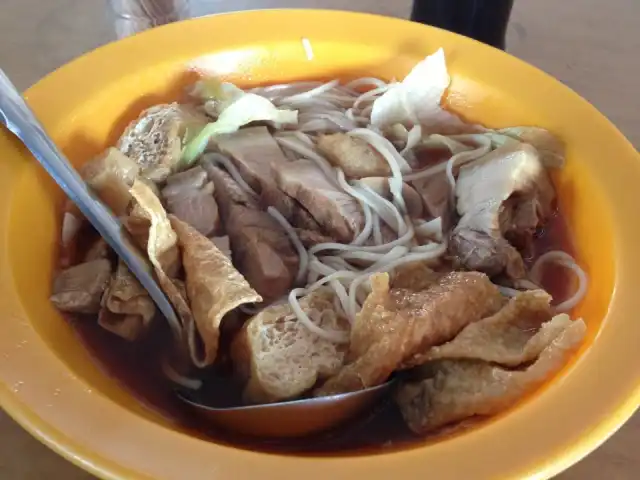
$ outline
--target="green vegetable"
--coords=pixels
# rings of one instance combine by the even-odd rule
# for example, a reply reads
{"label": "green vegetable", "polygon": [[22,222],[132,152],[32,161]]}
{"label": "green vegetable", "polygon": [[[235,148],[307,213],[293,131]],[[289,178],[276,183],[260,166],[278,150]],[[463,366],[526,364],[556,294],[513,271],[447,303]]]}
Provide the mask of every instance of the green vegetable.
{"label": "green vegetable", "polygon": [[193,139],[186,144],[182,152],[181,169],[188,168],[204,152],[211,137],[216,135],[235,132],[241,127],[255,121],[269,121],[279,124],[297,124],[297,111],[287,110],[279,110],[267,99],[258,95],[244,92],[231,84],[220,84],[217,91],[220,95],[215,106],[220,109],[218,120],[205,126]]}

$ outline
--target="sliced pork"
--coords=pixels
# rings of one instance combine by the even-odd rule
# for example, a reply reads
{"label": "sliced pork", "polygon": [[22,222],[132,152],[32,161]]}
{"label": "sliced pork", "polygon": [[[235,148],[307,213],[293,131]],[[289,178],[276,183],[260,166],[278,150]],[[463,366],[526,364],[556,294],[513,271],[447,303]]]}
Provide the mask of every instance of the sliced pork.
{"label": "sliced pork", "polygon": [[362,228],[364,224],[364,215],[361,207],[357,200],[345,192],[331,181],[311,160],[299,160],[294,162],[289,162],[276,171],[277,184],[285,193],[299,202],[313,217],[326,233],[340,242],[349,243]]}
{"label": "sliced pork", "polygon": [[318,149],[327,157],[331,164],[342,169],[348,178],[358,178],[384,176],[389,176],[391,171],[388,163],[381,154],[364,140],[359,138],[342,133],[337,133],[329,135],[322,135],[318,138],[317,145]]}
{"label": "sliced pork", "polygon": [[168,177],[166,186],[162,191],[162,197],[169,212],[194,228],[203,235],[208,236],[218,233],[220,223],[217,204],[213,194],[213,183],[208,181],[207,173],[202,167],[198,166]]}
{"label": "sliced pork", "polygon": [[426,215],[429,218],[445,217],[452,207],[451,203],[452,189],[444,171],[428,178],[415,180],[411,182],[412,185],[421,197]]}
{"label": "sliced pork", "polygon": [[221,152],[230,157],[238,169],[243,178],[254,191],[258,192],[262,191],[262,184],[266,182],[272,182],[274,168],[278,168],[289,161],[267,128],[263,126],[242,129],[230,134],[221,135],[216,137],[216,143]]}
{"label": "sliced pork", "polygon": [[297,272],[299,259],[286,233],[278,222],[266,212],[262,211],[257,203],[247,195],[227,173],[217,167],[209,168],[209,174],[215,183],[215,191],[221,210],[224,227],[229,238],[232,254],[233,262],[247,279],[252,287],[268,302],[282,297],[292,288]]}
{"label": "sliced pork", "polygon": [[50,300],[60,311],[78,313],[98,313],[100,309],[100,302],[103,294],[109,283],[111,276],[111,265],[108,259],[97,259],[68,268],[57,275],[53,284],[53,290]]}

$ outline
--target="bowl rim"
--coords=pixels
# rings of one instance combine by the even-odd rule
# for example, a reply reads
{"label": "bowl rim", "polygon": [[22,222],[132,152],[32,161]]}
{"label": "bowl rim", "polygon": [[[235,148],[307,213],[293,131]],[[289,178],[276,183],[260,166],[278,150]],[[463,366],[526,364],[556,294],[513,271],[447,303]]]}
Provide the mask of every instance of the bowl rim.
{"label": "bowl rim", "polygon": [[[571,403],[562,390],[595,388],[597,383],[586,369],[600,361],[605,366],[622,366],[622,360],[633,359],[628,348],[640,328],[627,326],[631,336],[619,353],[629,358],[614,358],[595,345],[574,363],[561,378],[547,388],[536,401],[523,406],[515,413],[461,437],[429,446],[430,453],[421,448],[373,457],[295,458],[297,466],[283,466],[283,456],[245,451],[209,443],[168,429],[126,411],[106,398],[81,391],[90,387],[78,378],[61,378],[69,375],[66,367],[51,350],[35,351],[44,345],[33,331],[28,361],[45,361],[44,369],[57,376],[85,402],[91,402],[90,413],[99,414],[101,410],[135,423],[143,435],[159,435],[158,448],[173,448],[178,438],[183,447],[209,453],[226,465],[217,470],[222,475],[233,471],[229,465],[247,463],[281,470],[283,475],[300,473],[320,463],[330,475],[342,478],[347,467],[349,474],[376,471],[387,473],[396,468],[420,468],[430,458],[452,455],[452,442],[456,442],[456,451],[476,448],[475,457],[496,453],[489,445],[495,438],[512,438],[514,445],[504,444],[500,446],[504,454],[516,455],[515,445],[524,443],[526,434],[534,430],[530,424],[535,417],[553,421],[548,409],[557,408],[559,413],[571,412]],[[135,49],[189,30],[203,31],[214,26],[228,31],[254,20],[274,28],[285,20],[297,23],[299,27],[286,27],[292,31],[303,31],[303,26],[323,19],[336,27],[366,22],[369,28],[387,28],[391,31],[408,31],[428,35],[429,31],[440,31],[439,35],[456,37],[455,44],[482,52],[494,61],[516,65],[537,80],[562,93],[574,107],[585,113],[612,142],[614,150],[625,158],[638,161],[640,157],[629,141],[596,109],[570,89],[540,70],[514,57],[459,35],[395,18],[363,13],[305,9],[276,9],[235,12],[203,17],[165,26],[103,46],[76,59],[51,73],[26,91],[25,95],[46,125],[54,123],[59,110],[44,106],[51,91],[63,91],[57,87],[68,85],[84,71],[104,71],[105,65],[131,48]],[[591,411],[601,415],[591,421],[572,423],[573,433],[568,435],[565,431],[561,441],[554,439],[544,451],[544,460],[540,453],[527,460],[527,465],[511,465],[509,471],[485,470],[503,478],[545,478],[558,473],[582,458],[602,443],[624,423],[640,405],[640,374],[624,374],[605,379],[612,391],[601,397],[585,399]],[[66,405],[67,412],[49,413],[28,394],[15,391],[9,382],[16,378],[0,365],[0,403],[7,413],[38,439],[78,466],[102,478],[151,478],[140,472],[138,459],[119,449],[102,448],[97,451],[79,441],[82,437],[76,427],[64,431],[52,425],[77,423],[72,406]],[[0,304],[5,322],[24,323],[26,313],[18,300],[13,279],[7,269],[0,271]],[[621,310],[621,296],[627,305],[640,306],[640,300],[627,300],[634,290],[620,281],[631,276],[631,268],[617,268],[616,287],[607,319]],[[631,240],[623,237],[617,246],[616,260],[628,253],[633,260],[640,260],[640,256],[633,254]],[[93,419],[108,432],[101,444],[120,438],[130,427],[114,428]],[[0,192],[11,192],[11,171],[0,165]],[[0,134],[0,145],[7,145],[15,156],[26,157],[25,152],[4,134]],[[8,265],[7,237],[0,235],[2,265]],[[0,225],[8,222],[9,205],[0,207]],[[599,341],[612,343],[610,329],[598,337]],[[167,478],[180,478],[177,470],[167,467]],[[154,55],[144,61],[148,66],[158,59]],[[105,85],[114,78],[111,73],[100,84]],[[561,427],[548,425],[550,429],[561,434]],[[118,452],[119,462],[113,460],[113,452]],[[128,59],[118,70],[132,62]]]}

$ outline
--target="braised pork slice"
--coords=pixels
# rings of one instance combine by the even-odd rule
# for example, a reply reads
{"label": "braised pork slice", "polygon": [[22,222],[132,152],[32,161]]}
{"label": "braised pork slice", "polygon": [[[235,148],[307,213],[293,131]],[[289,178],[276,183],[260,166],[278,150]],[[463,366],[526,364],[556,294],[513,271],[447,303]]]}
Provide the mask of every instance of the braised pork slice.
{"label": "braised pork slice", "polygon": [[342,169],[348,178],[358,178],[381,176],[387,177],[392,173],[388,163],[381,154],[364,140],[344,133],[336,133],[328,135],[321,135],[317,141],[317,147],[327,158],[331,164]]}
{"label": "braised pork slice", "polygon": [[221,135],[215,138],[221,152],[230,157],[245,182],[256,192],[260,194],[260,201],[263,206],[274,206],[291,224],[303,229],[319,232],[320,227],[310,214],[296,201],[285,193],[275,184],[274,171],[279,169],[289,161],[266,127],[261,126],[242,129],[231,134]]}
{"label": "braised pork slice", "polygon": [[206,172],[200,165],[188,170],[167,177],[167,184],[162,191],[162,197],[166,205],[168,212],[190,225],[203,235],[208,236],[218,233],[220,222],[217,203],[213,195],[214,185],[209,180]]}
{"label": "braised pork slice", "polygon": [[314,230],[302,229],[296,228],[295,230],[301,242],[305,248],[309,249],[319,244],[326,243],[333,243],[334,239],[324,234]]}
{"label": "braised pork slice", "polygon": [[208,171],[215,184],[215,194],[221,210],[223,224],[231,246],[233,262],[255,290],[268,302],[284,295],[292,288],[298,269],[299,259],[286,233],[277,221],[267,213],[261,210],[257,203],[247,195],[227,173],[214,166]]}
{"label": "braised pork slice", "polygon": [[364,215],[361,207],[357,200],[346,193],[331,181],[311,160],[299,160],[288,163],[276,171],[277,184],[285,193],[299,202],[313,217],[326,233],[340,242],[349,243],[362,228],[364,224]]}
{"label": "braised pork slice", "polygon": [[294,199],[285,194],[275,183],[263,183],[260,199],[263,206],[272,206],[278,210],[291,224],[301,229],[308,230],[314,232],[321,232],[321,227],[318,223],[308,211]]}
{"label": "braised pork slice", "polygon": [[491,276],[504,273],[508,277],[518,279],[525,275],[524,263],[521,255],[509,239],[520,245],[533,235],[535,229],[542,225],[552,212],[555,192],[547,172],[542,164],[535,148],[523,143],[516,145],[507,145],[496,150],[472,165],[461,167],[456,186],[456,209],[461,218],[451,234],[449,249],[463,266],[471,270],[481,271]]}
{"label": "braised pork slice", "polygon": [[100,302],[103,294],[109,283],[111,275],[111,265],[108,259],[98,259],[68,268],[57,275],[53,283],[52,294],[50,298],[53,303],[60,311],[76,313],[98,313],[100,309]]}
{"label": "braised pork slice", "polygon": [[411,183],[415,189],[421,196],[427,218],[445,217],[451,207],[452,187],[448,180],[445,171],[427,178],[412,181]]}
{"label": "braised pork slice", "polygon": [[167,203],[167,210],[181,220],[195,228],[197,231],[206,236],[210,236],[217,233],[220,224],[217,203],[212,194],[204,191],[197,191],[190,195],[177,198]]}
{"label": "braised pork slice", "polygon": [[254,191],[258,192],[262,191],[262,184],[270,181],[273,177],[272,171],[289,162],[278,144],[265,126],[242,128],[234,133],[216,136],[215,140],[220,151],[231,158],[243,178]]}
{"label": "braised pork slice", "polygon": [[168,177],[166,181],[166,185],[162,192],[163,197],[170,197],[182,194],[186,191],[202,189],[208,181],[207,173],[200,165],[187,170],[176,173]]}
{"label": "braised pork slice", "polygon": [[94,260],[103,259],[108,259],[113,256],[113,252],[110,247],[108,243],[101,237],[99,237],[91,243],[84,255],[83,262],[90,262]]}
{"label": "braised pork slice", "polygon": [[318,396],[359,390],[381,384],[396,370],[412,363],[413,358],[423,353],[433,346],[451,340],[466,326],[498,311],[503,303],[502,296],[486,275],[476,272],[453,272],[443,276],[425,290],[389,289],[389,274],[376,274],[371,277],[372,292],[368,297],[352,328],[348,364],[335,376],[331,378],[316,392]]}

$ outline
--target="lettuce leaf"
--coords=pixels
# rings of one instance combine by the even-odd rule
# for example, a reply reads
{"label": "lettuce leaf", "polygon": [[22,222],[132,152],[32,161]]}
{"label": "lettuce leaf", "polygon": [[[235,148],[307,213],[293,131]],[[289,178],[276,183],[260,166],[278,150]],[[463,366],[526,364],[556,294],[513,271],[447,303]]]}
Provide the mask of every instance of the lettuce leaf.
{"label": "lettuce leaf", "polygon": [[279,126],[283,124],[296,124],[298,120],[298,112],[293,110],[281,110],[276,107],[267,99],[259,95],[245,92],[234,85],[229,83],[223,83],[211,80],[206,85],[202,84],[197,90],[199,95],[213,102],[213,109],[218,115],[218,119],[204,127],[199,133],[186,144],[182,152],[181,169],[187,168],[204,152],[209,141],[213,136],[228,133],[233,133],[243,126],[255,121],[269,121]]}
{"label": "lettuce leaf", "polygon": [[451,133],[474,130],[475,126],[467,125],[457,116],[441,108],[441,102],[450,82],[450,78],[446,65],[444,51],[440,49],[433,54],[428,56],[414,67],[402,82],[393,85],[380,97],[374,101],[371,114],[371,124],[382,130],[400,124],[408,128],[417,125],[421,125],[426,128],[426,133]]}

